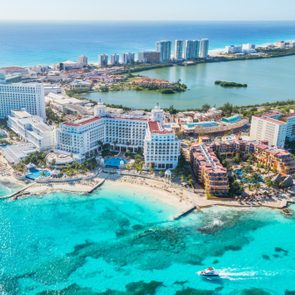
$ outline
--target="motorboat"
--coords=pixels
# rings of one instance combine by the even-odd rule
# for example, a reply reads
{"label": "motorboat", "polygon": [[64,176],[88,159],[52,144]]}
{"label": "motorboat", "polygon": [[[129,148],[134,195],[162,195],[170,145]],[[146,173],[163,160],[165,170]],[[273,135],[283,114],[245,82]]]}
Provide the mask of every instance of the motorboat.
{"label": "motorboat", "polygon": [[201,276],[208,277],[219,277],[219,275],[218,271],[217,271],[212,267],[208,267],[208,268],[198,272],[197,274]]}

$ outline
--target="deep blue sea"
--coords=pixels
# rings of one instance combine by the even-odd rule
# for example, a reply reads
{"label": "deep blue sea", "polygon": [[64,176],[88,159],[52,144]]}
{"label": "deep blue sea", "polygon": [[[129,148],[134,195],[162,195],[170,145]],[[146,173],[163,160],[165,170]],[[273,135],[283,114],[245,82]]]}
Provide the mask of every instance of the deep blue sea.
{"label": "deep blue sea", "polygon": [[23,66],[41,64],[50,64],[70,59],[75,61],[80,54],[86,54],[91,62],[97,62],[97,55],[103,53],[122,53],[128,51],[136,52],[155,49],[155,41],[163,39],[173,40],[178,39],[200,38],[205,37],[210,38],[210,49],[219,48],[232,44],[238,44],[248,42],[259,44],[283,40],[295,39],[295,22],[100,22],[60,23],[56,22],[42,23],[0,22],[0,66],[18,65]]}

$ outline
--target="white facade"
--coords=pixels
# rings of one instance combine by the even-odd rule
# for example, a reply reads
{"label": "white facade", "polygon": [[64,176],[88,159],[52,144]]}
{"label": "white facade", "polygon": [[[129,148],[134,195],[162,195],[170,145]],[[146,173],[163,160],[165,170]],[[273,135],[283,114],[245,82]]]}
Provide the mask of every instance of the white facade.
{"label": "white facade", "polygon": [[196,40],[186,40],[185,43],[184,55],[184,59],[188,60],[195,59],[199,57],[199,49],[200,41]]}
{"label": "white facade", "polygon": [[36,115],[46,120],[45,108],[44,91],[42,84],[29,84],[17,83],[15,84],[0,84],[0,119],[7,118],[12,110],[17,110],[24,109],[32,115]]}
{"label": "white facade", "polygon": [[175,51],[174,58],[179,61],[180,60],[184,59],[183,58],[183,41],[181,40],[176,40],[175,43]]}
{"label": "white facade", "polygon": [[8,116],[8,127],[21,137],[23,140],[32,144],[39,150],[45,150],[53,148],[55,144],[55,133],[54,129],[43,122],[42,118],[37,116],[33,116],[25,111],[12,111],[10,116]]}
{"label": "white facade", "polygon": [[135,54],[131,52],[127,53],[124,53],[122,56],[122,63],[125,64],[133,64],[135,60]]}
{"label": "white facade", "polygon": [[209,40],[207,39],[201,39],[199,45],[199,58],[206,58],[208,57],[209,45]]}
{"label": "white facade", "polygon": [[136,150],[140,148],[144,148],[144,156],[146,163],[146,167],[152,165],[157,169],[175,168],[177,164],[180,150],[180,143],[176,136],[172,130],[166,130],[162,125],[164,121],[164,112],[157,106],[152,112],[151,120],[142,116],[122,115],[111,115],[107,113],[104,105],[100,102],[95,109],[94,117],[88,118],[71,123],[63,123],[57,131],[57,150],[72,154],[75,159],[79,161],[83,161],[88,157],[93,155],[102,144],[109,144],[115,149]]}
{"label": "white facade", "polygon": [[156,44],[156,49],[159,53],[160,51],[160,62],[165,63],[165,62],[169,62],[171,58],[171,45],[172,45],[171,41],[158,41]]}
{"label": "white facade", "polygon": [[289,141],[294,141],[295,139],[295,114],[292,115],[287,117],[286,116],[287,130],[286,135]]}
{"label": "white facade", "polygon": [[98,56],[98,63],[100,67],[106,67],[108,64],[108,55],[104,54],[102,54]]}
{"label": "white facade", "polygon": [[287,133],[287,125],[284,121],[280,121],[271,117],[263,117],[253,116],[252,118],[250,132],[250,139],[253,140],[259,141],[266,140],[270,146],[274,146],[282,148],[284,147]]}
{"label": "white facade", "polygon": [[149,121],[144,142],[144,161],[146,167],[153,167],[156,169],[173,169],[177,166],[180,153],[180,142],[174,132],[169,130],[169,131],[164,129],[159,122],[153,121]]}
{"label": "white facade", "polygon": [[88,65],[88,60],[87,56],[82,55],[82,56],[79,57],[78,62],[79,63],[84,67]]}
{"label": "white facade", "polygon": [[110,57],[110,65],[118,65],[120,60],[120,56],[117,54],[112,54]]}

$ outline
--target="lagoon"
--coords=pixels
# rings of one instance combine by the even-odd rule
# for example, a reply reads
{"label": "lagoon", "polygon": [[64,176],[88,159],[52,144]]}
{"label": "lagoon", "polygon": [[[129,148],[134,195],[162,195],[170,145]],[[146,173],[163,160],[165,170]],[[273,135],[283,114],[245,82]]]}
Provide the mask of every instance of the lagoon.
{"label": "lagoon", "polygon": [[[180,80],[188,86],[189,90],[185,92],[166,95],[150,91],[124,91],[104,93],[92,93],[83,96],[97,101],[100,97],[105,103],[112,104],[121,104],[125,106],[136,108],[152,108],[158,101],[162,107],[168,107],[172,105],[178,109],[182,109],[197,108],[207,103],[213,106],[220,106],[227,102],[237,105],[242,105],[257,104],[280,100],[294,99],[295,67],[295,56],[265,59],[211,63],[194,65],[185,67],[177,66],[151,70],[139,73],[146,76],[174,81]],[[223,88],[213,83],[217,80],[223,80],[249,84],[247,88]]]}

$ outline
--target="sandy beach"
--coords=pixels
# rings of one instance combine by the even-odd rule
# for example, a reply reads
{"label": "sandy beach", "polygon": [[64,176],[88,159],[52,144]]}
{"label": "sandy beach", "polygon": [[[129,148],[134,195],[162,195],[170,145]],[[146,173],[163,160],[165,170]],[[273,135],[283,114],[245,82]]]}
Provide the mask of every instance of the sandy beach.
{"label": "sandy beach", "polygon": [[30,184],[17,180],[13,174],[10,175],[0,176],[0,183],[9,183],[15,185],[20,189],[19,194],[12,197],[15,199],[35,195],[43,195],[59,191],[80,194],[88,194],[101,182],[105,179],[105,185],[109,185],[117,191],[121,189],[134,191],[142,194],[144,198],[152,198],[157,202],[166,204],[176,209],[179,213],[187,211],[195,207],[199,210],[214,206],[222,206],[240,208],[254,208],[263,207],[275,209],[282,209],[294,202],[292,197],[266,199],[258,201],[254,200],[245,200],[213,198],[208,199],[205,195],[203,189],[198,189],[194,192],[191,190],[171,182],[167,179],[161,178],[145,178],[140,176],[130,176],[126,175],[101,173],[99,176],[89,181],[69,182],[43,183],[32,183]]}

